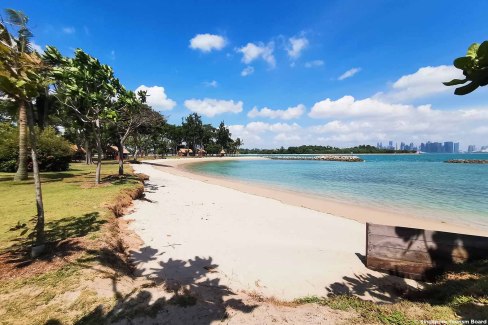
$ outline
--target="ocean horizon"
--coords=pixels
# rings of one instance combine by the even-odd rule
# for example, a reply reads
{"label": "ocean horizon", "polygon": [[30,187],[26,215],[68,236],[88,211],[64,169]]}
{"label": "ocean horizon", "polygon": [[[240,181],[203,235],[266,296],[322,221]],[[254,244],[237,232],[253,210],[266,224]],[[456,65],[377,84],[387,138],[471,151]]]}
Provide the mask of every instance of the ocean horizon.
{"label": "ocean horizon", "polygon": [[333,162],[298,160],[240,160],[191,164],[186,167],[194,172],[244,181],[321,197],[351,204],[411,215],[416,217],[488,229],[488,204],[485,200],[488,196],[488,166],[476,164],[458,164],[444,163],[449,159],[488,159],[488,154],[478,154],[376,154],[356,155],[366,160],[361,163]]}

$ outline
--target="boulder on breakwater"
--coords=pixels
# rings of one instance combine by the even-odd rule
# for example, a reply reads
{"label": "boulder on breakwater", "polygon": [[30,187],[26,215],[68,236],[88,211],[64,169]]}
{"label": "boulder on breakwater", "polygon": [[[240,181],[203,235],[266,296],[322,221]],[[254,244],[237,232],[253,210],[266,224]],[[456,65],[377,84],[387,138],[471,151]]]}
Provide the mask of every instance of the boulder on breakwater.
{"label": "boulder on breakwater", "polygon": [[453,163],[470,164],[488,164],[488,160],[478,159],[451,159],[444,162],[449,163]]}
{"label": "boulder on breakwater", "polygon": [[309,157],[297,156],[277,156],[269,157],[269,158],[277,160],[304,160],[325,161],[330,161],[351,162],[361,162],[365,161],[361,158],[357,156],[349,155],[322,155],[318,156]]}

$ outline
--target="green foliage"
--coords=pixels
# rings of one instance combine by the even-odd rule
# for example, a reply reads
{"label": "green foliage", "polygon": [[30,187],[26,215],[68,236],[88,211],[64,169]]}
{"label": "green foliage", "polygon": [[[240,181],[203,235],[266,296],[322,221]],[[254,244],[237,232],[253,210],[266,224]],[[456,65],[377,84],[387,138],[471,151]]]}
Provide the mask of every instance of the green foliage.
{"label": "green foliage", "polygon": [[73,155],[73,151],[69,142],[60,136],[56,134],[55,130],[51,127],[48,127],[39,134],[37,153],[38,153],[39,167],[41,171],[65,171],[69,169],[69,164]]}
{"label": "green foliage", "polygon": [[[38,134],[38,157],[39,167],[41,171],[63,171],[68,170],[72,154],[71,146],[68,141],[56,134],[55,130],[51,126]],[[13,172],[17,169],[18,146],[18,129],[6,123],[0,123],[0,172]],[[29,168],[32,169],[31,163],[29,163]]]}
{"label": "green foliage", "polygon": [[457,68],[464,71],[463,72],[465,79],[454,79],[448,82],[444,82],[444,85],[451,86],[461,85],[470,82],[466,85],[456,88],[454,93],[457,95],[465,95],[475,90],[481,86],[486,86],[488,83],[488,41],[484,41],[482,44],[474,43],[467,50],[466,56],[457,58],[454,60],[453,65]]}
{"label": "green foliage", "polygon": [[18,148],[18,129],[7,123],[0,123],[0,171],[9,172],[15,172],[17,166]]}
{"label": "green foliage", "polygon": [[282,147],[279,149],[241,149],[239,153],[248,154],[348,154],[352,153],[357,154],[368,154],[375,153],[379,154],[392,153],[412,153],[412,151],[401,150],[385,149],[380,149],[370,145],[362,145],[354,147],[348,148],[340,148],[329,146],[319,146],[303,145],[298,147],[289,147],[286,149]]}

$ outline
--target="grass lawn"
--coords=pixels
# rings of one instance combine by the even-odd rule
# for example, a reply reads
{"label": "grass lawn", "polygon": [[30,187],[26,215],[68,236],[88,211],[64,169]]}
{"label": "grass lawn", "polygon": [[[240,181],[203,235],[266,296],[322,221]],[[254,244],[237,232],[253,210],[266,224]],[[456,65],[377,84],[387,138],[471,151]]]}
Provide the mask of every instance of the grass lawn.
{"label": "grass lawn", "polygon": [[45,211],[47,240],[51,242],[50,250],[38,260],[32,262],[26,254],[31,242],[30,235],[35,225],[35,204],[34,187],[32,178],[23,182],[13,182],[13,174],[0,173],[0,324],[45,324],[52,320],[64,324],[72,324],[101,305],[109,307],[115,305],[116,299],[113,295],[97,295],[97,291],[102,285],[93,285],[93,281],[107,279],[128,278],[118,241],[120,237],[113,211],[116,204],[121,202],[130,203],[129,191],[133,192],[142,188],[140,180],[133,174],[130,165],[126,165],[126,177],[117,177],[118,165],[114,162],[104,162],[102,169],[103,184],[96,186],[94,182],[95,166],[81,163],[72,163],[69,171],[42,173],[42,186]]}
{"label": "grass lawn", "polygon": [[[75,221],[104,222],[111,212],[103,206],[114,200],[121,190],[135,187],[140,182],[134,178],[128,178],[124,180],[106,181],[101,186],[94,186],[94,165],[88,165],[81,163],[72,163],[69,171],[63,172],[50,172],[42,173],[42,187],[45,212],[46,228],[52,236],[64,235],[53,232],[54,228]],[[24,243],[35,225],[36,208],[34,187],[32,178],[22,182],[14,182],[12,173],[0,173],[0,234],[0,252],[4,251],[14,245],[19,243],[19,236]],[[113,162],[105,162],[102,167],[102,178],[116,174],[119,166]],[[64,237],[76,236],[76,233],[65,233]],[[27,226],[15,229],[18,224]],[[131,169],[127,164],[126,169]],[[49,238],[55,240],[60,238]]]}

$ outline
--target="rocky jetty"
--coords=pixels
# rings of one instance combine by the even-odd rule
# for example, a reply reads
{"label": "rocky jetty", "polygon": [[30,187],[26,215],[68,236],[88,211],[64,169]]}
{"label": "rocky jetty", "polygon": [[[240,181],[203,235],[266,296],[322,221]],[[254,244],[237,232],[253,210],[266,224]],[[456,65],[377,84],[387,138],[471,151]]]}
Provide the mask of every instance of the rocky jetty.
{"label": "rocky jetty", "polygon": [[478,159],[453,159],[445,161],[447,163],[452,163],[469,164],[488,164],[488,160]]}
{"label": "rocky jetty", "polygon": [[353,162],[361,162],[365,161],[361,158],[357,156],[349,155],[322,155],[318,156],[311,156],[313,157],[307,156],[272,156],[267,158],[278,160],[303,160],[324,161],[330,161]]}

